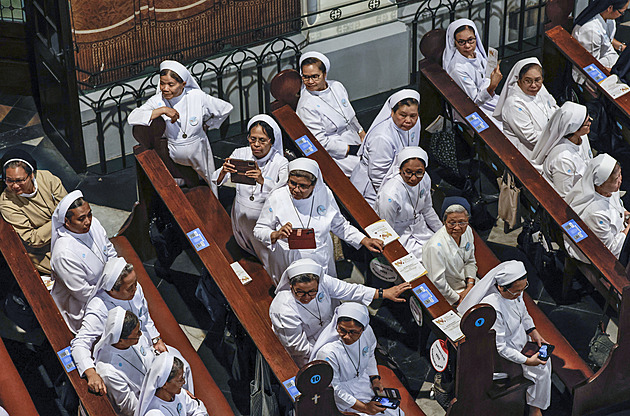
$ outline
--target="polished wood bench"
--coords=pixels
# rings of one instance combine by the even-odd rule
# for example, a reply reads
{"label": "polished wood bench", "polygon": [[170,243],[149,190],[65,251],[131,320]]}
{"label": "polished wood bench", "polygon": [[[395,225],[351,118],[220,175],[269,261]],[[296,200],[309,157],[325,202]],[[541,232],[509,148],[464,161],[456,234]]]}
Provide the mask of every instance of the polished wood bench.
{"label": "polished wood bench", "polygon": [[38,413],[29,393],[12,360],[5,346],[4,342],[0,338],[0,367],[3,371],[0,371],[0,406],[6,410],[9,415],[14,416],[36,416]]}

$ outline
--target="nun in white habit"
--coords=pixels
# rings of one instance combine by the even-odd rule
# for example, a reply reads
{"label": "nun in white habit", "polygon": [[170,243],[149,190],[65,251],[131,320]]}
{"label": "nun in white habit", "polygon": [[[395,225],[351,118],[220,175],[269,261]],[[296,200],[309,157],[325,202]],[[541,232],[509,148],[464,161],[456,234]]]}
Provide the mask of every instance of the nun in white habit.
{"label": "nun in white habit", "polygon": [[[302,258],[311,258],[323,267],[323,272],[336,278],[331,232],[357,249],[362,245],[375,252],[382,252],[383,244],[381,240],[369,238],[351,224],[341,213],[332,193],[323,181],[317,161],[305,158],[299,158],[289,163],[289,178],[287,184],[271,192],[264,206],[254,229],[254,236],[269,248],[271,253],[267,263],[263,263],[274,282],[278,282],[282,274],[293,261]],[[288,239],[293,228],[314,229],[315,249],[290,249]]]}
{"label": "nun in white habit", "polygon": [[249,120],[248,127],[248,134],[249,146],[235,149],[225,162],[222,168],[213,173],[212,178],[213,182],[218,185],[224,185],[235,171],[234,166],[230,163],[230,159],[251,160],[255,161],[257,168],[250,171],[251,176],[257,180],[255,185],[236,183],[236,197],[232,206],[231,216],[233,233],[236,241],[240,247],[259,258],[265,265],[268,261],[269,253],[268,248],[253,236],[253,230],[265,202],[272,190],[287,183],[288,174],[288,162],[284,155],[281,130],[277,123],[268,115],[260,114]]}
{"label": "nun in white habit", "polygon": [[[96,217],[92,217],[91,209],[88,202],[83,200],[81,191],[77,190],[72,192],[62,199],[53,213],[52,220],[51,251],[51,265],[53,272],[54,284],[51,294],[70,330],[75,333],[79,330],[84,313],[85,306],[109,258],[118,256],[104,229]],[[68,210],[73,214],[67,219]],[[82,205],[72,208],[82,201]]]}
{"label": "nun in white habit", "polygon": [[[619,190],[622,178],[620,166],[614,158],[606,154],[600,154],[590,161],[583,176],[566,196],[566,201],[585,223],[618,259],[630,227],[626,219],[630,214],[624,207],[620,197]],[[565,236],[565,244],[568,243],[567,250],[571,256],[584,262],[589,262],[583,254]]]}
{"label": "nun in white habit", "polygon": [[341,82],[327,79],[327,75],[330,70],[330,61],[326,56],[318,52],[307,52],[300,57],[300,65],[303,81],[300,98],[297,105],[296,112],[304,123],[335,161],[345,174],[349,177],[359,160],[357,153],[365,133],[358,120],[349,98],[347,91]]}
{"label": "nun in white habit", "polygon": [[176,163],[191,167],[209,184],[216,196],[217,192],[216,185],[212,183],[211,176],[215,169],[211,147],[205,129],[218,129],[234,107],[230,103],[206,94],[199,86],[186,67],[179,62],[166,60],[160,64],[160,85],[154,96],[141,106],[133,110],[129,116],[128,121],[130,125],[149,126],[154,119],[161,117],[166,121],[166,130],[164,134],[168,140],[169,155]]}
{"label": "nun in white habit", "polygon": [[532,151],[549,120],[558,108],[555,100],[543,84],[543,72],[541,64],[537,58],[526,58],[516,63],[510,72],[493,114],[497,119],[503,121],[503,133],[525,157],[529,158]]}
{"label": "nun in white habit", "polygon": [[378,370],[377,364],[374,354],[377,343],[373,330],[369,325],[369,314],[366,305],[353,302],[345,302],[336,309],[332,320],[318,338],[311,355],[311,360],[325,360],[333,367],[333,376],[332,385],[334,389],[335,401],[338,409],[343,412],[356,412],[360,415],[384,414],[388,416],[405,415],[401,408],[395,410],[383,408],[371,400],[374,396],[374,388],[383,389]]}
{"label": "nun in white habit", "polygon": [[486,76],[486,68],[488,61],[487,55],[474,22],[468,19],[458,19],[449,25],[446,32],[446,41],[442,61],[442,66],[446,71],[484,113],[501,129],[501,121],[492,116],[499,97],[495,90],[502,78],[498,64],[488,79]]}
{"label": "nun in white habit", "polygon": [[134,416],[209,416],[203,402],[181,387],[185,383],[184,377],[183,362],[168,351],[155,358],[144,379],[140,393],[138,404]]}
{"label": "nun in white habit", "polygon": [[538,142],[532,153],[532,163],[543,175],[560,195],[564,198],[586,171],[587,164],[593,157],[588,137],[591,121],[585,106],[571,102],[566,102],[552,117],[542,133]]}
{"label": "nun in white habit", "polygon": [[492,329],[496,331],[496,344],[499,355],[508,360],[522,365],[524,376],[535,383],[527,389],[527,403],[530,407],[530,415],[542,415],[540,411],[549,408],[551,396],[551,360],[543,361],[538,358],[538,353],[530,357],[525,356],[522,351],[529,338],[539,346],[546,342],[538,332],[533,321],[526,308],[523,298],[523,293],[528,285],[525,266],[522,262],[512,260],[501,263],[486,274],[473,288],[458,307],[458,313],[463,314],[473,306],[482,303],[489,304],[495,309],[497,316]]}
{"label": "nun in white habit", "polygon": [[405,147],[419,145],[421,126],[418,115],[420,96],[418,92],[410,89],[403,89],[390,96],[371,125],[358,153],[360,159],[351,176],[351,181],[371,206],[375,206],[377,194],[387,173],[391,166],[397,153]]}
{"label": "nun in white habit", "polygon": [[411,146],[404,148],[396,155],[394,163],[392,163],[379,191],[375,209],[381,218],[386,220],[394,229],[400,237],[400,241],[409,253],[413,253],[418,259],[422,259],[422,247],[443,225],[434,209],[431,194],[431,180],[425,169],[428,164],[428,155],[421,147]]}
{"label": "nun in white habit", "polygon": [[330,322],[336,307],[342,301],[351,301],[361,303],[367,306],[375,299],[385,298],[399,302],[405,301],[397,296],[411,287],[408,282],[382,291],[362,285],[349,283],[323,273],[323,268],[311,259],[304,258],[295,261],[285,270],[276,289],[276,295],[271,304],[269,312],[273,330],[299,367],[303,366],[309,362],[313,347],[320,333]]}

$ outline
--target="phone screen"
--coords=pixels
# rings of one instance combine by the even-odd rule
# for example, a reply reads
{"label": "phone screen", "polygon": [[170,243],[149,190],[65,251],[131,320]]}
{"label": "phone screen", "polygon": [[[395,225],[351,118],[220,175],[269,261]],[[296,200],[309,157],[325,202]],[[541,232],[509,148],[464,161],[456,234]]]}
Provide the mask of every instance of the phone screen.
{"label": "phone screen", "polygon": [[544,344],[540,347],[539,352],[539,356],[542,360],[543,359],[547,358],[548,351],[547,349],[547,345]]}
{"label": "phone screen", "polygon": [[386,397],[375,396],[372,400],[387,408],[394,409],[398,407],[398,400],[394,401],[393,400]]}

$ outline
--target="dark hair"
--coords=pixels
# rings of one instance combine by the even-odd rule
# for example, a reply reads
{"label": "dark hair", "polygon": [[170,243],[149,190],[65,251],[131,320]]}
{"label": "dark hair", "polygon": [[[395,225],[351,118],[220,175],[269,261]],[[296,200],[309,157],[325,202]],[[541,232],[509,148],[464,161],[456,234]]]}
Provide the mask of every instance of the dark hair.
{"label": "dark hair", "polygon": [[315,65],[321,70],[323,74],[326,74],[326,68],[324,64],[320,59],[314,57],[311,57],[304,59],[301,64],[301,69],[302,69],[307,65]]}
{"label": "dark hair", "polygon": [[536,63],[529,63],[525,65],[524,65],[519,72],[518,77],[520,81],[524,76],[530,69],[534,68],[538,69],[543,77],[544,79],[544,71],[541,65],[540,65]]}
{"label": "dark hair", "polygon": [[79,197],[69,206],[65,216],[65,218],[69,220],[73,217],[74,213],[71,211],[82,206],[85,202],[85,200],[81,197]]}
{"label": "dark hair", "polygon": [[139,318],[131,311],[127,310],[125,314],[124,320],[121,332],[120,339],[127,339],[139,323]]}
{"label": "dark hair", "polygon": [[414,98],[408,97],[409,98],[405,98],[397,103],[396,104],[392,109],[393,112],[396,112],[400,107],[405,106],[418,105],[418,101]]}
{"label": "dark hair", "polygon": [[307,179],[311,181],[311,185],[315,184],[317,180],[317,178],[311,173],[307,171],[299,169],[296,169],[289,172],[289,177],[293,176],[296,177],[302,177]]}
{"label": "dark hair", "polygon": [[26,163],[22,161],[17,160],[9,163],[5,166],[4,165],[4,169],[5,173],[7,168],[15,168],[22,167],[28,175],[31,175],[33,172],[30,166]]}
{"label": "dark hair", "polygon": [[262,128],[270,140],[272,144],[275,142],[275,137],[273,129],[267,122],[260,120],[258,120],[251,125],[248,132],[248,138],[251,134],[251,132],[254,127],[259,126]]}
{"label": "dark hair", "polygon": [[133,265],[129,263],[127,263],[124,267],[113,286],[111,290],[114,291],[119,291],[122,285],[123,281],[123,279],[129,275],[134,269]]}
{"label": "dark hair", "polygon": [[362,330],[364,330],[364,325],[355,319],[354,318],[346,317],[339,317],[337,321],[337,325],[338,324],[342,322],[352,322],[356,325]]}
{"label": "dark hair", "polygon": [[504,288],[505,289],[509,289],[517,282],[523,280],[527,278],[527,274],[523,276],[508,284],[504,285],[498,285],[498,283],[495,283],[495,286],[500,286]]}
{"label": "dark hair", "polygon": [[414,160],[418,160],[422,162],[424,168],[426,168],[426,162],[422,159],[418,157],[412,157],[407,159],[406,159],[401,163],[400,168],[401,169],[402,169],[404,165],[408,163],[409,161]]}
{"label": "dark hair", "polygon": [[457,34],[458,34],[462,32],[467,29],[473,31],[473,33],[475,32],[474,28],[468,25],[462,25],[455,30],[454,35],[454,39],[456,39]]}
{"label": "dark hair", "polygon": [[170,69],[164,69],[160,71],[160,76],[169,76],[174,79],[179,83],[183,83],[184,82],[182,78],[174,71]]}
{"label": "dark hair", "polygon": [[301,283],[308,283],[312,281],[316,281],[319,282],[319,276],[315,274],[309,273],[304,273],[295,276],[290,279],[290,285],[293,286],[296,284]]}
{"label": "dark hair", "polygon": [[177,357],[173,357],[173,365],[171,370],[167,379],[167,382],[170,382],[178,374],[184,370],[183,362]]}

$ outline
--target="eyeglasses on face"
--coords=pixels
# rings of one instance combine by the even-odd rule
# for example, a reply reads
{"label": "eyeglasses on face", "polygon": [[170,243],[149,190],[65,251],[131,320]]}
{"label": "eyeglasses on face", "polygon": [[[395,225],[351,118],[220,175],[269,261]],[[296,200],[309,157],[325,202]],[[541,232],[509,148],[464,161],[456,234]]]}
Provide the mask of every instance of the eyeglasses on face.
{"label": "eyeglasses on face", "polygon": [[349,335],[352,337],[359,335],[362,333],[362,330],[347,330],[339,326],[337,326],[337,331],[339,334],[339,335],[343,337],[344,336]]}
{"label": "eyeglasses on face", "polygon": [[19,179],[15,178],[5,178],[4,180],[6,184],[13,184],[22,185],[29,179],[30,175],[27,176],[27,177]]}
{"label": "eyeglasses on face", "polygon": [[461,228],[467,227],[466,226],[470,223],[467,221],[464,221],[460,222],[448,222],[447,221],[446,226],[450,228],[454,228],[458,226]]}
{"label": "eyeglasses on face", "polygon": [[529,282],[527,282],[525,286],[522,290],[520,290],[515,293],[510,290],[506,288],[504,289],[513,296],[518,296],[526,290],[529,286]]}
{"label": "eyeglasses on face", "polygon": [[619,17],[623,16],[625,14],[626,10],[616,10],[616,11],[619,15]]}
{"label": "eyeglasses on face", "polygon": [[402,170],[402,168],[400,171],[403,176],[408,179],[412,178],[414,176],[418,178],[418,179],[422,179],[425,174],[425,172],[423,171],[418,171],[414,172],[406,170]]}
{"label": "eyeglasses on face", "polygon": [[456,43],[460,46],[464,46],[467,42],[470,45],[472,45],[476,43],[476,37],[474,36],[467,39],[456,39]]}
{"label": "eyeglasses on face", "polygon": [[533,79],[531,78],[524,78],[522,81],[525,85],[530,86],[534,84],[541,85],[542,85],[543,81],[543,78],[541,77]]}
{"label": "eyeglasses on face", "polygon": [[320,74],[315,74],[313,75],[302,75],[302,79],[305,81],[311,80],[314,81],[319,81],[322,75]]}
{"label": "eyeglasses on face", "polygon": [[300,297],[301,298],[306,296],[311,297],[313,297],[317,295],[318,291],[318,289],[314,289],[309,291],[305,291],[293,289],[293,293],[294,293],[296,297]]}
{"label": "eyeglasses on face", "polygon": [[258,141],[261,145],[265,145],[269,143],[270,141],[270,139],[266,138],[248,137],[248,141],[250,144],[254,144]]}
{"label": "eyeglasses on face", "polygon": [[288,182],[290,187],[301,189],[299,190],[305,191],[309,189],[309,188],[313,186],[313,184],[309,184],[307,185],[298,183],[293,180],[289,180]]}

